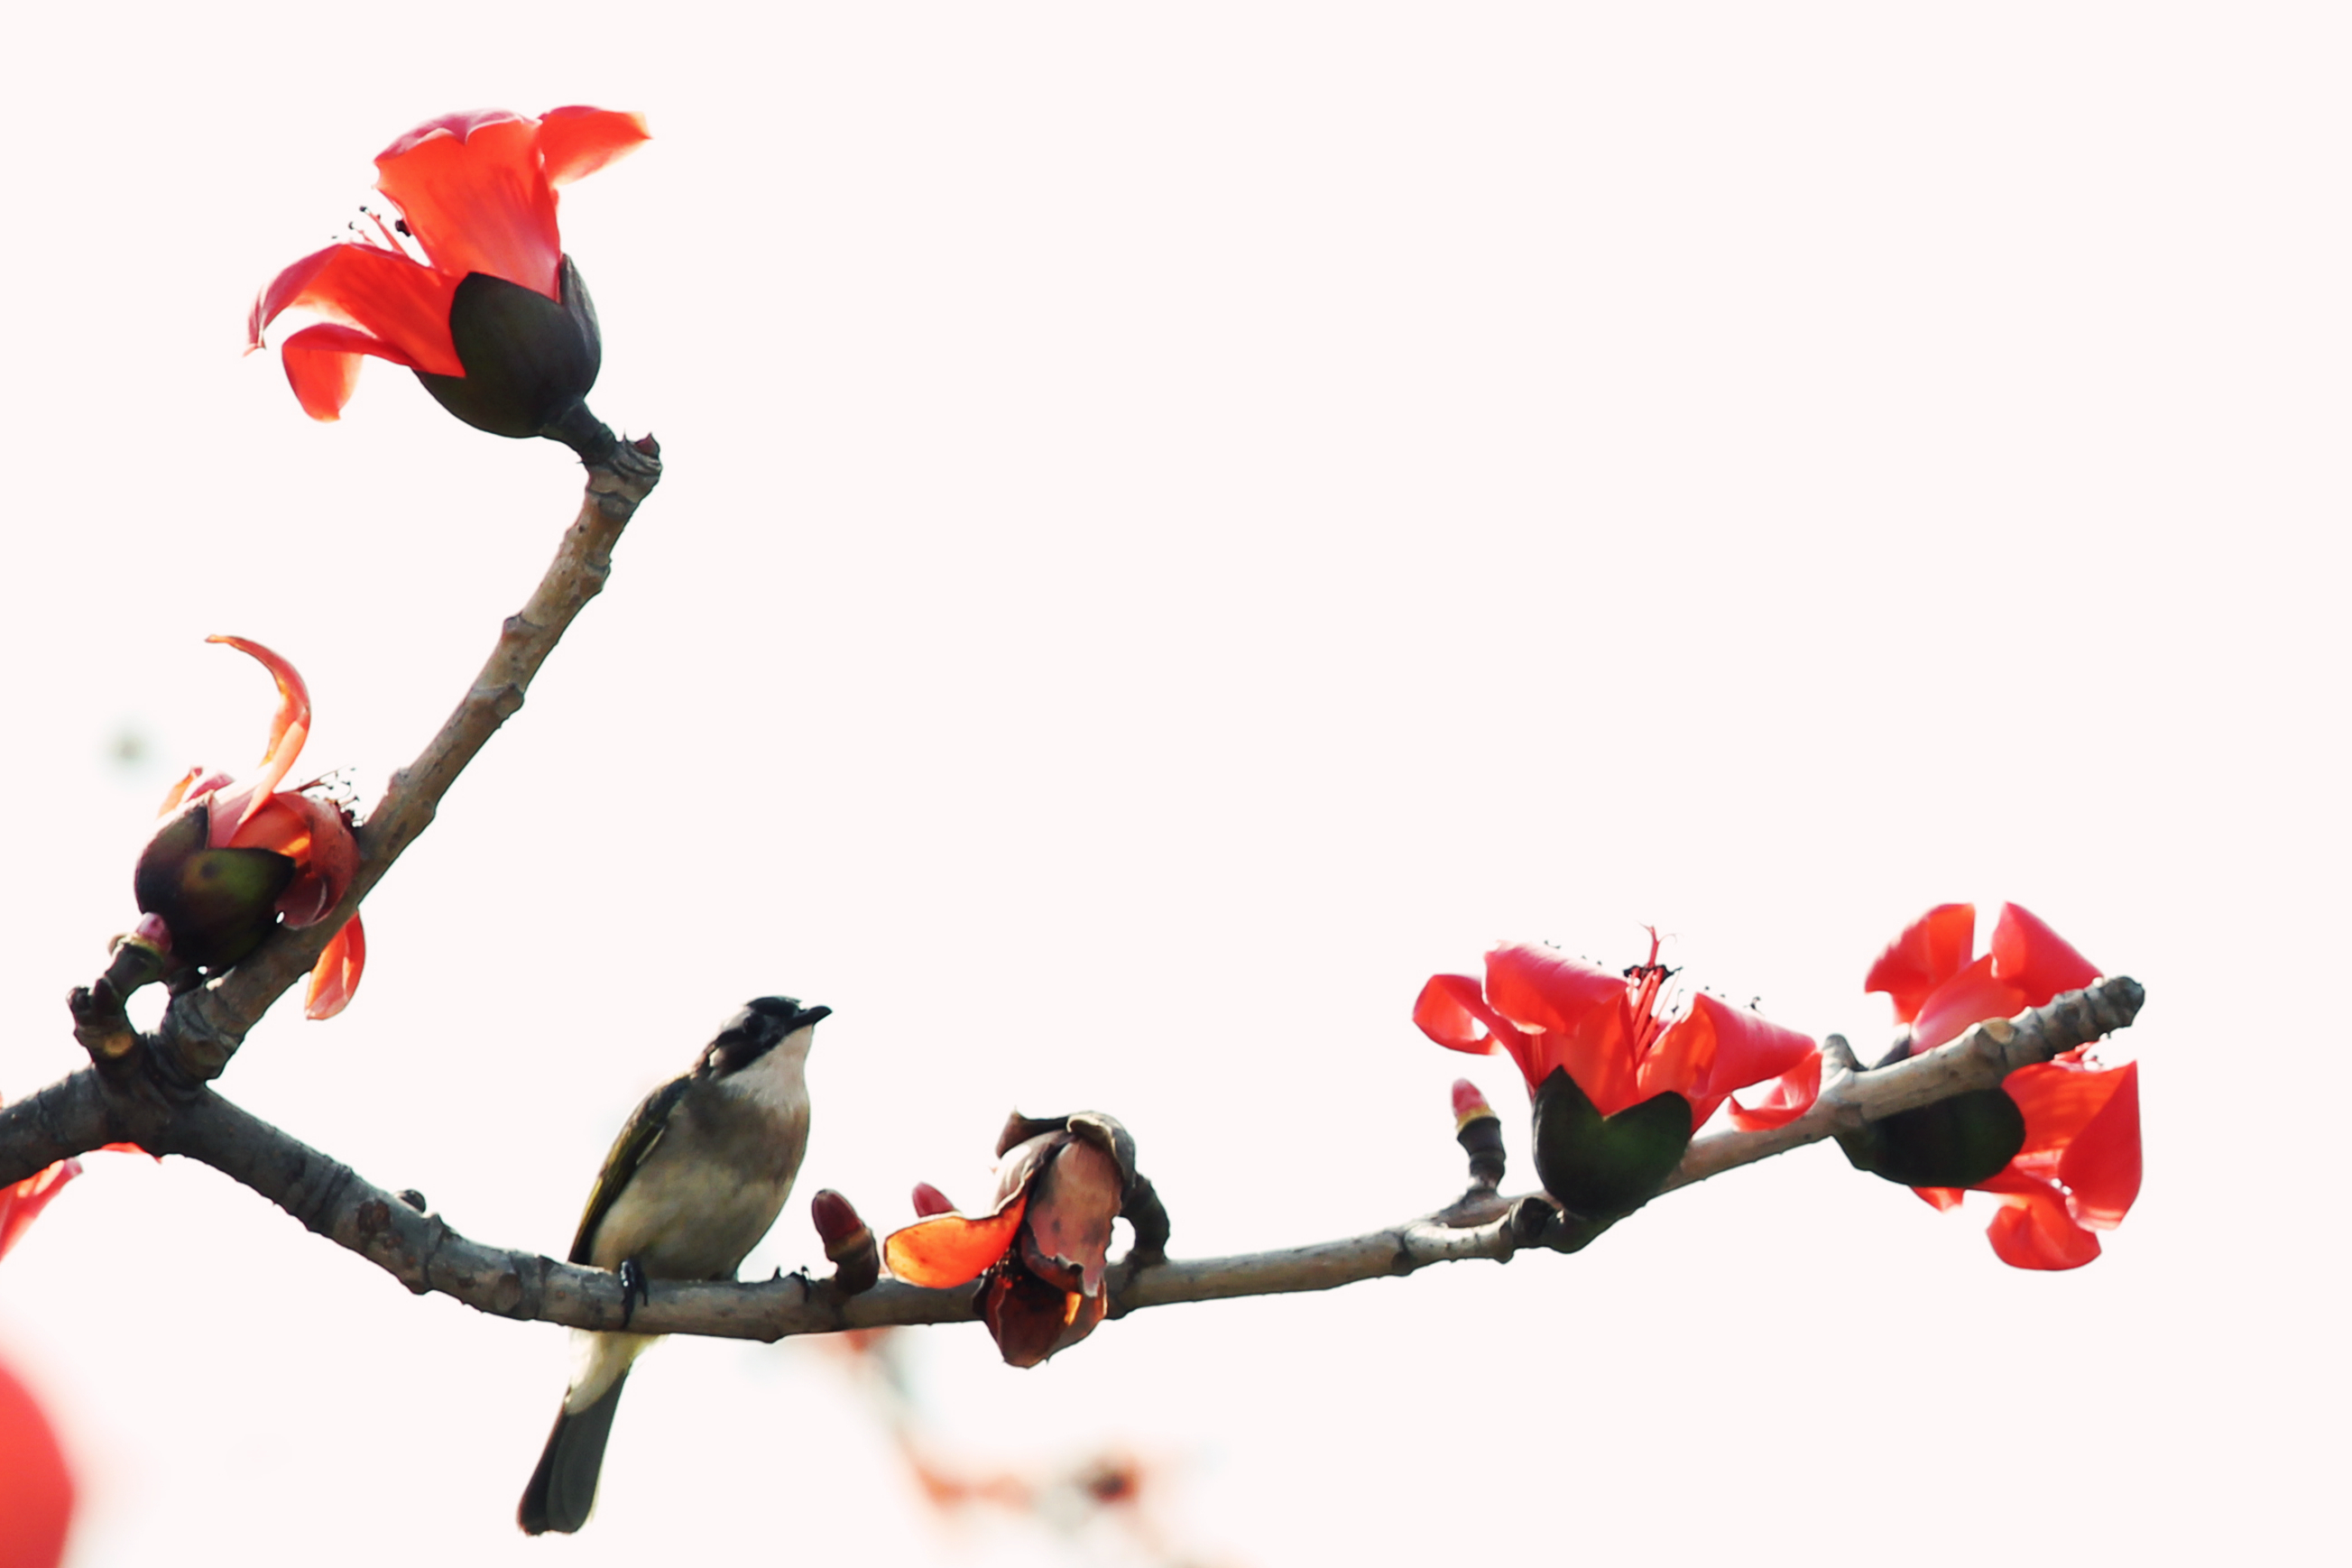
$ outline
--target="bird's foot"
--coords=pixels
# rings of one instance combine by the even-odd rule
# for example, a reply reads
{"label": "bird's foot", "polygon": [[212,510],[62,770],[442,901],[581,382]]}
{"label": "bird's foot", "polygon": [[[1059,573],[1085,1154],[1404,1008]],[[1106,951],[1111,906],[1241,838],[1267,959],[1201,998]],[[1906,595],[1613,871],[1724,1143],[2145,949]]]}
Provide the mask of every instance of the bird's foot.
{"label": "bird's foot", "polygon": [[649,1281],[637,1259],[631,1258],[623,1260],[618,1269],[623,1293],[624,1318],[622,1328],[626,1331],[632,1321],[636,1304],[650,1304]]}

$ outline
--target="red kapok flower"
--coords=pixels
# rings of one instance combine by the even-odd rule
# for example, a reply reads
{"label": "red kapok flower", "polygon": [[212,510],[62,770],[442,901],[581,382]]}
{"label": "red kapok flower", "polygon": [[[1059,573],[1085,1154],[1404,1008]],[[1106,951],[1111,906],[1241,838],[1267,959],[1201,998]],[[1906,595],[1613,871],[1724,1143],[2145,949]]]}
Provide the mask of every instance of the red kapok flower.
{"label": "red kapok flower", "polygon": [[[1449,1048],[1482,1056],[1504,1048],[1515,1060],[1533,1094],[1555,1068],[1566,1070],[1601,1116],[1608,1117],[1663,1092],[1675,1092],[1690,1102],[1693,1129],[1700,1127],[1734,1090],[1794,1074],[1799,1084],[1809,1061],[1818,1090],[1818,1053],[1812,1039],[1703,993],[1694,995],[1687,1012],[1672,1022],[1658,1016],[1663,986],[1672,972],[1657,963],[1658,941],[1653,932],[1650,961],[1617,974],[1532,943],[1499,943],[1486,954],[1485,984],[1461,973],[1433,975],[1415,1003],[1413,1020],[1430,1038]],[[1735,1112],[1746,1125],[1779,1125],[1809,1109],[1812,1096],[1790,1096],[1803,1102],[1761,1114]]]}
{"label": "red kapok flower", "polygon": [[[2100,1255],[2095,1231],[2116,1228],[2138,1195],[2142,1169],[2136,1064],[2098,1067],[2082,1047],[2009,1073],[1999,1089],[1965,1094],[1880,1121],[1864,1135],[1858,1164],[1895,1180],[1927,1170],[1937,1161],[1978,1155],[1998,1130],[2004,1141],[1991,1146],[1991,1161],[2012,1145],[2016,1151],[1996,1171],[1958,1184],[1907,1184],[1940,1210],[1958,1207],[1965,1188],[1993,1194],[2003,1205],[1987,1231],[1997,1255],[2013,1267],[2048,1270],[2078,1268]],[[2011,1016],[2095,980],[2098,969],[2029,910],[2004,903],[1987,953],[1972,960],[1975,910],[1969,904],[1936,907],[1906,928],[1871,966],[1864,989],[1888,993],[1909,1032],[1880,1067],[1947,1043],[1980,1021]]]}
{"label": "red kapok flower", "polygon": [[[280,697],[264,758],[255,773],[240,781],[194,767],[170,790],[161,810],[166,820],[139,857],[133,890],[145,919],[135,934],[181,963],[217,974],[248,955],[280,921],[298,929],[323,921],[338,906],[358,869],[359,853],[349,818],[339,806],[305,791],[278,789],[305,744],[310,723],[310,698],[298,671],[275,651],[246,639],[217,635],[206,640],[228,645],[263,663],[276,679]],[[366,957],[361,920],[355,913],[330,942],[312,971],[305,1016],[323,1019],[341,1011],[357,987]]]}
{"label": "red kapok flower", "polygon": [[250,316],[248,352],[262,345],[264,329],[282,312],[299,306],[328,319],[284,340],[280,356],[300,405],[316,419],[335,420],[354,389],[362,354],[406,366],[455,415],[478,427],[511,437],[548,435],[594,458],[614,438],[583,407],[601,364],[601,342],[593,304],[560,240],[556,188],[601,169],[648,138],[637,115],[572,105],[534,118],[499,110],[452,114],[425,123],[397,139],[376,158],[377,188],[398,210],[390,222],[369,213],[372,226],[285,268],[258,295]]}
{"label": "red kapok flower", "polygon": [[1430,1037],[1447,1047],[1478,1055],[1507,1049],[1527,1081],[1535,1108],[1534,1160],[1546,1191],[1573,1213],[1603,1221],[1631,1212],[1653,1196],[1677,1164],[1691,1136],[1737,1089],[1777,1079],[1762,1107],[1732,1112],[1743,1126],[1779,1125],[1804,1113],[1819,1091],[1819,1055],[1811,1039],[1702,993],[1672,1022],[1659,1016],[1660,994],[1671,972],[1658,963],[1655,931],[1648,962],[1615,974],[1533,943],[1505,943],[1487,952],[1485,984],[1461,974],[1436,974],[1426,983],[1414,1006],[1414,1021]]}
{"label": "red kapok flower", "polygon": [[1095,1111],[1043,1121],[1013,1113],[1000,1139],[998,1184],[992,1209],[975,1219],[952,1211],[940,1191],[923,1183],[914,1190],[919,1223],[894,1233],[884,1243],[884,1257],[894,1276],[929,1288],[950,1288],[987,1275],[980,1303],[983,1318],[1008,1364],[1028,1368],[1086,1337],[1104,1318],[1109,1302],[1103,1285],[1114,1220],[1125,1213],[1137,1226],[1139,1250],[1159,1251],[1166,1244],[1166,1221],[1150,1184],[1135,1173],[1133,1139],[1116,1119]]}
{"label": "red kapok flower", "polygon": [[8,1568],[53,1568],[61,1562],[74,1505],[74,1485],[49,1420],[31,1394],[4,1363],[0,1363],[0,1563]]}

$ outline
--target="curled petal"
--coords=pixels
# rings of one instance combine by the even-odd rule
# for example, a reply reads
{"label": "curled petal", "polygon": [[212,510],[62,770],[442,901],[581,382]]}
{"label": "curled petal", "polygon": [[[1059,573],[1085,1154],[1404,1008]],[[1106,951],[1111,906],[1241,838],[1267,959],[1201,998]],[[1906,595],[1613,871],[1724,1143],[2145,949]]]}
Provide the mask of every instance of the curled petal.
{"label": "curled petal", "polygon": [[360,983],[366,961],[366,943],[361,918],[355,913],[328,943],[311,972],[305,999],[305,1018],[321,1020],[332,1017],[347,1006]]}
{"label": "curled petal", "polygon": [[309,734],[311,713],[310,701],[305,682],[289,662],[268,647],[251,640],[226,635],[213,635],[206,641],[228,646],[255,658],[269,670],[277,685],[280,701],[272,720],[266,752],[257,773],[236,784],[236,804],[216,801],[211,821],[212,844],[216,847],[226,846],[271,794],[299,756]]}
{"label": "curled petal", "polygon": [[1986,1231],[1996,1255],[2011,1267],[2039,1270],[2064,1270],[2081,1267],[2099,1258],[2102,1247],[2095,1235],[2074,1223],[2063,1196],[2047,1184],[2033,1184],[2030,1189],[2003,1194],[2001,1205]]}
{"label": "curled petal", "polygon": [[561,187],[598,171],[631,153],[650,137],[643,115],[634,112],[614,111],[583,106],[564,106],[549,110],[542,119],[538,135],[538,148],[545,177],[551,186]]}
{"label": "curled petal", "polygon": [[559,299],[558,272],[562,253],[553,192],[541,168],[537,145],[538,121],[502,111],[483,111],[475,115],[448,117],[409,132],[377,158],[378,189],[398,205],[413,235],[438,271],[456,280],[478,271],[528,288],[551,300]]}
{"label": "curled petal", "polygon": [[2011,1017],[2029,1005],[2023,993],[1995,977],[1991,956],[1980,958],[1938,986],[1924,1002],[1913,1022],[1913,1054],[1934,1048],[1956,1038],[1975,1024],[1988,1019]]}
{"label": "curled petal", "polygon": [[2003,903],[1991,940],[1990,950],[1994,975],[2024,995],[2024,1006],[2042,1006],[2063,992],[2084,988],[2098,977],[2099,970],[2037,917],[2019,905]]}
{"label": "curled petal", "polygon": [[0,1258],[5,1257],[34,1219],[82,1169],[79,1160],[68,1157],[28,1177],[0,1189]]}
{"label": "curled petal", "polygon": [[404,256],[359,244],[336,244],[301,258],[283,269],[258,295],[248,320],[248,353],[262,346],[264,330],[284,311],[299,307],[359,331],[394,352],[382,356],[438,374],[461,375],[464,371],[448,328],[450,310],[463,273],[443,273]]}
{"label": "curled petal", "polygon": [[1491,1055],[1498,1044],[1510,1047],[1515,1058],[1520,1056],[1526,1042],[1521,1031],[1486,1005],[1478,980],[1462,974],[1436,974],[1426,982],[1413,1007],[1413,1021],[1432,1040],[1449,1048],[1470,1054]]}
{"label": "curled petal", "polygon": [[976,1220],[954,1214],[938,1215],[894,1233],[884,1243],[884,1256],[893,1276],[919,1286],[943,1288],[962,1284],[986,1271],[1012,1247],[1028,1205],[1025,1192],[996,1214]]}
{"label": "curled petal", "polygon": [[1884,992],[1891,996],[1898,1021],[1908,1023],[1916,1017],[1927,995],[1967,966],[1973,948],[1974,908],[1966,902],[1937,905],[1906,927],[1875,959],[1865,978],[1864,992]]}
{"label": "curled petal", "polygon": [[323,423],[337,421],[355,391],[362,355],[373,356],[414,369],[413,360],[383,340],[353,328],[323,322],[298,331],[280,344],[281,363],[289,384],[306,415]]}
{"label": "curled petal", "polygon": [[1822,1067],[1819,1049],[1811,1050],[1798,1066],[1772,1080],[1754,1106],[1744,1106],[1736,1099],[1729,1100],[1729,1117],[1734,1127],[1741,1131],[1767,1130],[1784,1126],[1808,1112],[1819,1097]]}

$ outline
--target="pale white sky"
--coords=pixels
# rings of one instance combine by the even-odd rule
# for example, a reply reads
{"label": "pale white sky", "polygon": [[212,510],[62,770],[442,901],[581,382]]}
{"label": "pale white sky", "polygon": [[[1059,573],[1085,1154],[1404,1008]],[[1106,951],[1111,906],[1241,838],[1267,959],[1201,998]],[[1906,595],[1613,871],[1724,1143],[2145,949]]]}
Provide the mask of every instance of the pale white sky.
{"label": "pale white sky", "polygon": [[[1979,1233],[1814,1149],[1667,1200],[1580,1257],[1452,1268],[1331,1295],[1143,1313],[1037,1373],[1005,1370],[977,1327],[924,1336],[924,1394],[970,1458],[1050,1459],[1117,1437],[1181,1460],[1181,1534],[1255,1568],[1493,1552],[1783,1562],[1895,1548],[1916,1565],[2081,1553],[2307,1561],[2324,1528],[2344,1377],[2330,1125],[2340,1103],[2347,292],[2345,23],[2331,7],[1265,6],[662,10],[580,5],[45,9],[11,22],[18,153],[3,167],[16,542],[3,588],[0,810],[21,827],[0,913],[0,1090],[21,1094],[77,1063],[60,1000],[132,918],[129,867],[169,773],[259,754],[268,683],[206,632],[258,637],[299,664],[318,704],[306,771],[343,763],[372,792],[429,735],[539,572],[577,500],[570,455],[459,427],[401,373],[373,365],[341,426],[304,419],[271,357],[236,355],[253,289],[352,213],[384,142],[445,110],[583,102],[645,110],[657,140],[565,195],[565,234],[606,323],[605,420],[663,437],[671,474],[622,543],[613,584],[368,911],[373,967],[345,1016],[262,1026],[224,1090],[487,1241],[560,1252],[613,1128],[743,997],[780,990],[826,1004],[804,1187],[749,1270],[817,1260],[805,1193],[833,1184],[887,1225],[919,1178],[976,1194],[1004,1110],[1118,1112],[1195,1256],[1345,1235],[1439,1205],[1459,1189],[1445,1087],[1464,1064],[1409,1025],[1420,982],[1512,934],[1629,963],[1655,922],[1687,979],[1875,1049],[1888,1016],[1859,977],[1904,920],[1947,898],[2026,902],[2100,963],[2143,978],[2147,1190],[2100,1263],[2063,1277],[2002,1268]],[[59,1410],[90,1495],[71,1563],[629,1563],[710,1553],[912,1564],[1052,1561],[1031,1537],[936,1533],[847,1383],[811,1349],[674,1342],[634,1378],[594,1523],[570,1542],[525,1542],[510,1518],[563,1382],[563,1335],[419,1300],[206,1169],[100,1157],[0,1271],[0,1347]],[[1505,1061],[1469,1065],[1507,1120],[1525,1185],[1524,1093]]]}

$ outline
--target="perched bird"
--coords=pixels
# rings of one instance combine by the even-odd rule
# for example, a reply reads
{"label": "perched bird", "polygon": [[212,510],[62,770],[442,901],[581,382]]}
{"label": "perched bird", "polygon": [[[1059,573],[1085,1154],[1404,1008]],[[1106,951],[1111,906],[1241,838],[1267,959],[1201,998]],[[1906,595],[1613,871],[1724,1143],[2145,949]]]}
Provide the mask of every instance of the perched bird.
{"label": "perched bird", "polygon": [[[643,1295],[646,1279],[726,1280],[772,1225],[789,1194],[806,1146],[810,1108],[803,1070],[814,1027],[831,1009],[773,996],[753,999],[729,1019],[686,1073],[655,1089],[635,1110],[618,1135],[592,1191],[569,1255],[571,1263],[621,1271],[625,1289]],[[592,1510],[612,1420],[633,1361],[660,1336],[574,1331],[579,1363],[520,1508],[517,1521],[526,1533],[577,1531]]]}

